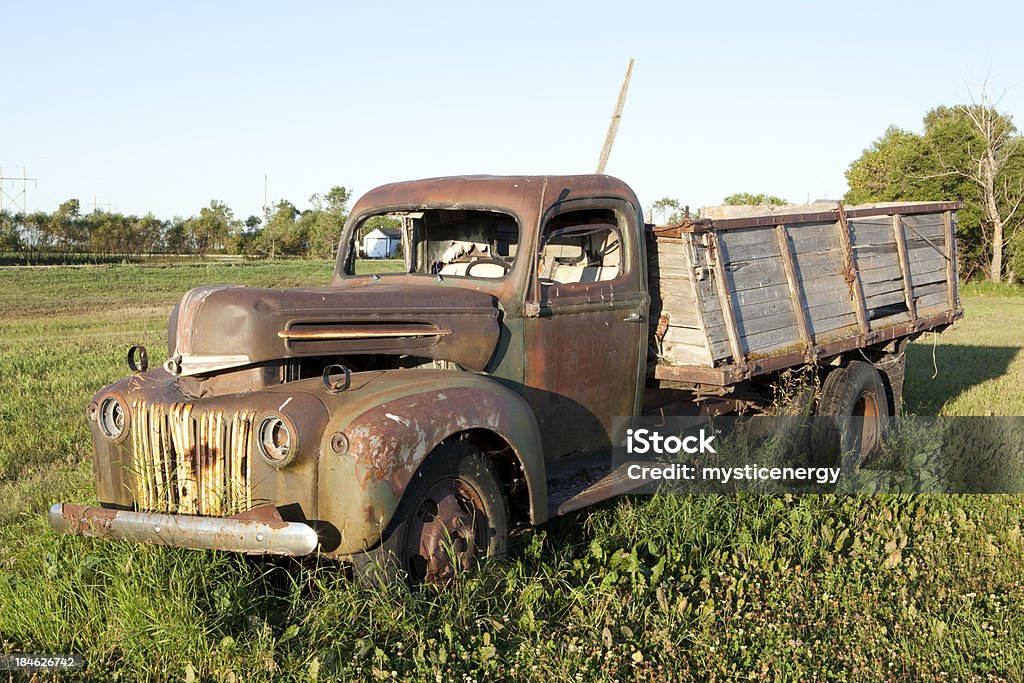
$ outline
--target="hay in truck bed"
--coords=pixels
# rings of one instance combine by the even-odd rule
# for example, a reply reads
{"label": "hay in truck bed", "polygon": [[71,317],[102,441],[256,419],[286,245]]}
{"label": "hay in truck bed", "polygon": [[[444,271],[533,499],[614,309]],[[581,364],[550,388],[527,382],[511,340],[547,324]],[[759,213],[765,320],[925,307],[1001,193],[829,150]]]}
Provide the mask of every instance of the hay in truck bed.
{"label": "hay in truck bed", "polygon": [[649,226],[647,233],[649,278],[652,301],[650,334],[653,352],[648,374],[655,378],[700,384],[728,385],[750,377],[945,326],[963,315],[958,301],[955,234],[957,202],[887,203],[846,207],[833,201],[807,205],[778,207],[724,207],[710,210],[705,218],[670,226]]}

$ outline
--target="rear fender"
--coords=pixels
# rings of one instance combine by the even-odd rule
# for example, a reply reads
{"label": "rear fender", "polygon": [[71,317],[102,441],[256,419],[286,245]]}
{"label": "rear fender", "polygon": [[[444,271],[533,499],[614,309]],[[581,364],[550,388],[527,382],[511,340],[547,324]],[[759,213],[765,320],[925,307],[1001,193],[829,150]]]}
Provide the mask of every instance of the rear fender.
{"label": "rear fender", "polygon": [[323,551],[339,556],[350,555],[375,546],[389,523],[414,473],[437,445],[454,435],[470,430],[486,430],[500,437],[511,446],[524,474],[528,488],[530,520],[535,524],[547,520],[546,474],[539,431],[531,409],[521,397],[498,383],[478,376],[459,373],[458,377],[431,382],[429,389],[409,393],[396,385],[396,397],[375,396],[374,405],[354,416],[348,411],[344,417],[332,418],[324,435],[320,473],[319,519],[328,526],[321,533]]}

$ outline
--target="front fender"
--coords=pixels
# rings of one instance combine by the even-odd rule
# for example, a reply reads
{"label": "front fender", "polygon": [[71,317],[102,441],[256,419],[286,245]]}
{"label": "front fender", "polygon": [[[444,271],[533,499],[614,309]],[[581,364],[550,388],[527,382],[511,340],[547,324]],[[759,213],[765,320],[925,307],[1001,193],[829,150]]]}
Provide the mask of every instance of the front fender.
{"label": "front fender", "polygon": [[522,467],[528,488],[531,520],[539,524],[547,519],[546,473],[539,430],[531,409],[519,395],[488,377],[462,372],[419,370],[384,371],[376,378],[359,387],[354,376],[352,390],[331,396],[327,401],[331,417],[324,435],[320,468],[319,518],[337,531],[336,539],[324,539],[323,551],[338,556],[350,555],[374,546],[391,520],[410,479],[431,451],[440,443],[454,434],[480,428],[501,436],[511,446]]}

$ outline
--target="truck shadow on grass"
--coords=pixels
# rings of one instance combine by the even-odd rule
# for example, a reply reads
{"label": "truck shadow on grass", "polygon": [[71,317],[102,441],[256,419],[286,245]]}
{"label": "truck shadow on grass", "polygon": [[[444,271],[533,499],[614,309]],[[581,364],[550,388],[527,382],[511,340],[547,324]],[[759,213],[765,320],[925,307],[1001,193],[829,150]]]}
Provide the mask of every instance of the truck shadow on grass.
{"label": "truck shadow on grass", "polygon": [[908,345],[904,398],[906,413],[920,415],[936,415],[945,404],[973,387],[1004,375],[1021,349],[1014,347],[951,345],[934,345],[924,342]]}

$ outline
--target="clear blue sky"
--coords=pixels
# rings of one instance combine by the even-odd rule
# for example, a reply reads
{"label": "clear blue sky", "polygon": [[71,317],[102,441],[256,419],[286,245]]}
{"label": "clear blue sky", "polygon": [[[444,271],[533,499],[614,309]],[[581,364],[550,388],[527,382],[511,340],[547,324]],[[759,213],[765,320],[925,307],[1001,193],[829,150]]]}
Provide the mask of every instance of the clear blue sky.
{"label": "clear blue sky", "polygon": [[342,184],[357,194],[388,181],[462,173],[565,173],[593,171],[628,58],[637,59],[625,112],[607,171],[631,183],[645,205],[667,194],[695,206],[714,204],[735,191],[770,192],[794,201],[843,195],[845,169],[890,123],[917,130],[928,108],[965,101],[968,83],[979,83],[989,71],[997,92],[1007,91],[1000,108],[1024,122],[1024,51],[1019,48],[1024,11],[1015,3],[991,3],[976,11],[964,2],[736,3],[476,3],[6,3],[2,11],[4,67],[0,113],[0,164],[6,174],[20,174],[22,165],[40,181],[29,192],[30,209],[52,210],[64,199],[112,201],[120,212],[191,215],[215,198],[227,202],[239,217],[261,213],[265,172],[272,200],[287,198],[304,209],[310,195]]}

